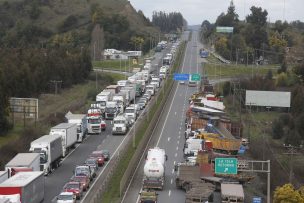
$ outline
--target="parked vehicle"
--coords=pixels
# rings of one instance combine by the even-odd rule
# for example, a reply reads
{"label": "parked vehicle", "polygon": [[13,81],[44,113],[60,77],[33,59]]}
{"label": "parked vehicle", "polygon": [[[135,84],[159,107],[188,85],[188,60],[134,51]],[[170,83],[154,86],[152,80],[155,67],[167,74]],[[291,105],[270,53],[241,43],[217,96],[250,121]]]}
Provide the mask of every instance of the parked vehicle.
{"label": "parked vehicle", "polygon": [[9,178],[8,173],[8,171],[0,171],[0,184]]}
{"label": "parked vehicle", "polygon": [[54,169],[58,167],[63,153],[62,150],[63,149],[62,144],[61,135],[45,135],[31,142],[29,151],[32,152],[41,154],[40,155],[40,171],[44,171],[45,176],[46,175],[52,171]]}
{"label": "parked vehicle", "polygon": [[87,176],[73,176],[71,179],[71,181],[76,182],[80,182],[82,184],[83,188],[84,192],[85,191],[89,188],[90,184],[90,178]]}
{"label": "parked vehicle", "polygon": [[17,173],[23,171],[40,171],[40,154],[38,153],[18,153],[16,156],[5,165],[5,169],[8,173],[9,177],[13,176]]}
{"label": "parked vehicle", "polygon": [[125,116],[121,115],[118,115],[118,116],[114,118],[113,122],[112,135],[120,134],[125,135],[128,131],[129,125],[128,120]]}
{"label": "parked vehicle", "polygon": [[40,203],[43,201],[44,197],[44,189],[45,179],[42,172],[38,172],[37,171],[33,172],[21,172],[8,179],[0,184],[0,200],[3,194],[3,196],[8,195],[19,195],[20,197],[20,202],[25,203]]}
{"label": "parked vehicle", "polygon": [[99,167],[104,165],[105,162],[104,157],[101,151],[93,151],[90,155],[90,157],[96,158],[97,160],[98,165]]}
{"label": "parked vehicle", "polygon": [[61,135],[62,142],[62,146],[63,156],[64,157],[68,154],[71,148],[75,148],[75,145],[77,141],[77,125],[73,123],[61,123],[51,128],[50,133],[50,135]]}
{"label": "parked vehicle", "polygon": [[83,188],[80,182],[68,182],[68,184],[67,182],[63,188],[63,192],[72,192],[76,197],[76,199],[81,199],[81,198],[83,194]]}
{"label": "parked vehicle", "polygon": [[73,192],[62,192],[57,196],[56,200],[57,198],[57,203],[76,203],[76,197]]}
{"label": "parked vehicle", "polygon": [[87,125],[87,118],[86,114],[74,114],[70,112],[68,112],[65,116],[67,120],[68,123],[73,123],[77,125],[77,142],[82,142],[83,140],[86,136],[88,132]]}
{"label": "parked vehicle", "polygon": [[80,166],[76,166],[74,171],[74,175],[75,177],[82,176],[86,176],[91,182],[93,179],[93,175],[92,177],[91,171],[89,166],[81,165]]}
{"label": "parked vehicle", "polygon": [[112,120],[116,117],[119,113],[120,112],[118,107],[120,107],[116,104],[118,103],[114,101],[110,101],[112,102],[107,102],[107,105],[105,111],[105,119]]}
{"label": "parked vehicle", "polygon": [[226,203],[231,202],[244,203],[244,193],[243,186],[240,184],[236,184],[222,183],[221,186],[221,202]]}
{"label": "parked vehicle", "polygon": [[157,147],[148,150],[148,152],[145,165],[144,164],[144,169],[143,188],[146,189],[158,189],[162,190],[164,186],[165,170],[165,162],[167,159],[167,157],[164,149],[161,149]]}

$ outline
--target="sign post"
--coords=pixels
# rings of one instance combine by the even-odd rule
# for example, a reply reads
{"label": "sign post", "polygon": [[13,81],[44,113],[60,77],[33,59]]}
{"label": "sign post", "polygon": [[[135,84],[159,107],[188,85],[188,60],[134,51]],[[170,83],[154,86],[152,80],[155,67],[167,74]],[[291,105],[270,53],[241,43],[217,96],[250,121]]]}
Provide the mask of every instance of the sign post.
{"label": "sign post", "polygon": [[235,158],[215,158],[215,173],[218,174],[237,174],[237,166],[238,160]]}

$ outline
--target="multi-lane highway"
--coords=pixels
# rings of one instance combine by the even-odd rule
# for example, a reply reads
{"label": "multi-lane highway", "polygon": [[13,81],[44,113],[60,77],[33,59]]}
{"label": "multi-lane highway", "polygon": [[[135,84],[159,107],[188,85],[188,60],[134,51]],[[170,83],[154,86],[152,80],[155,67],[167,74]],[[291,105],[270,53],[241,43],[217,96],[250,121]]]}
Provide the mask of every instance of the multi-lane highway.
{"label": "multi-lane highway", "polygon": [[[175,184],[175,177],[174,166],[175,164],[184,160],[183,155],[183,149],[185,141],[184,134],[185,114],[189,105],[188,100],[192,93],[197,92],[197,87],[190,87],[186,84],[180,84],[176,83],[166,104],[164,111],[159,119],[158,123],[153,132],[152,138],[149,144],[149,147],[154,147],[156,146],[165,149],[168,159],[165,165],[165,185],[163,191],[157,191],[158,195],[158,202],[185,202],[185,193],[181,190],[176,189]],[[187,43],[184,60],[180,72],[183,73],[201,73],[201,60],[198,55],[199,51],[202,46],[199,42],[199,34],[197,31],[193,31],[191,40]],[[139,202],[139,193],[142,187],[143,169],[145,160],[142,158],[138,167],[134,175],[133,181],[131,182],[127,191],[122,201],[124,203],[135,202]],[[185,33],[183,37],[188,40],[188,33]]]}
{"label": "multi-lane highway", "polygon": [[[107,129],[99,135],[93,135],[89,136],[80,144],[62,161],[61,166],[57,169],[51,174],[45,177],[45,193],[44,202],[46,203],[55,202],[57,196],[61,191],[64,185],[69,181],[73,174],[73,171],[76,165],[82,165],[91,153],[91,152],[95,150],[108,149],[112,156],[117,153],[123,142],[128,136],[112,136],[111,131],[112,126],[110,121],[106,121],[107,123]],[[162,61],[163,56],[168,52],[168,49],[164,50],[165,51],[155,53],[154,58],[152,61],[153,70],[154,74],[158,72],[159,65]],[[107,165],[98,170],[99,174],[103,172],[104,167],[107,167]]]}

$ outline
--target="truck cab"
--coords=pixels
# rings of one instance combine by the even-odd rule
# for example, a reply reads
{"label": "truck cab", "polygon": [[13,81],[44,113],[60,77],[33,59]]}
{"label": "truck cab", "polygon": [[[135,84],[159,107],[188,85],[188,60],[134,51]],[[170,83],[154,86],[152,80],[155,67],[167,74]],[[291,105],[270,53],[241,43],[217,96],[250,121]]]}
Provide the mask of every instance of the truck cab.
{"label": "truck cab", "polygon": [[112,133],[113,135],[118,134],[120,134],[125,135],[127,133],[130,123],[129,125],[129,121],[125,116],[121,115],[116,116],[113,120],[113,124]]}
{"label": "truck cab", "polygon": [[110,101],[112,102],[107,102],[107,105],[105,111],[105,119],[112,120],[120,113],[119,108],[119,107],[116,101]]}
{"label": "truck cab", "polygon": [[135,106],[133,105],[131,106],[130,106],[125,109],[125,113],[126,117],[130,118],[133,124],[136,120],[137,118],[137,111]]}
{"label": "truck cab", "polygon": [[104,128],[105,130],[105,126],[101,126],[105,124],[104,123],[102,120],[101,116],[88,116],[87,118],[88,134],[100,134],[102,129]]}
{"label": "truck cab", "polygon": [[184,156],[187,157],[191,156],[195,156],[199,150],[202,150],[202,140],[200,139],[193,138],[189,138],[188,140],[187,138],[184,148]]}
{"label": "truck cab", "polygon": [[156,94],[155,93],[155,86],[153,85],[147,85],[146,87],[146,91],[149,91],[151,94],[152,95]]}

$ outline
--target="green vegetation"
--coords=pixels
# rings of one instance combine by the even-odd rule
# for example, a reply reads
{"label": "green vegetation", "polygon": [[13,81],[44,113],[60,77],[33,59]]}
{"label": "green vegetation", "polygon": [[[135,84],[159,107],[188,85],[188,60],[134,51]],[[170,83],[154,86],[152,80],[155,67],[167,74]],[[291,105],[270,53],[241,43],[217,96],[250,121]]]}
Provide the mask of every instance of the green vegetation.
{"label": "green vegetation", "polygon": [[154,10],[152,17],[152,22],[155,26],[159,27],[161,31],[166,33],[175,32],[181,32],[182,28],[186,26],[187,24],[186,20],[183,17],[181,13],[177,12],[172,12],[168,14],[162,11],[157,12],[155,11]]}
{"label": "green vegetation", "polygon": [[278,69],[275,65],[271,66],[254,66],[236,65],[216,64],[203,63],[203,67],[204,73],[208,75],[209,78],[227,77],[231,77],[244,76],[260,74],[261,75],[266,75],[270,70],[274,73],[276,73]]}
{"label": "green vegetation", "polygon": [[[127,151],[123,156],[112,176],[108,185],[107,186],[107,190],[104,194],[103,199],[102,197],[102,202],[109,203],[116,202],[120,199],[119,195],[120,191],[120,181],[136,149],[133,148],[133,146],[130,146]],[[148,119],[144,119],[143,123],[137,130],[136,135],[136,139],[135,143],[139,143],[144,135],[147,129],[149,124],[156,112],[161,106],[162,102],[164,98],[164,95],[169,95],[171,87],[172,87],[173,83],[174,82],[172,78],[168,78],[165,82],[164,94],[160,93],[158,96],[157,102],[152,106],[148,114]],[[182,43],[180,49],[176,58],[179,59],[174,63],[172,72],[178,68],[179,68],[182,63],[183,58],[185,49],[185,43]],[[164,90],[159,90],[162,91]]]}

